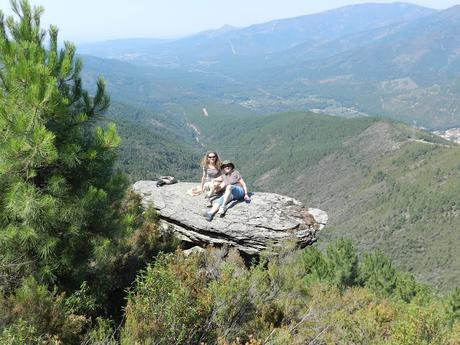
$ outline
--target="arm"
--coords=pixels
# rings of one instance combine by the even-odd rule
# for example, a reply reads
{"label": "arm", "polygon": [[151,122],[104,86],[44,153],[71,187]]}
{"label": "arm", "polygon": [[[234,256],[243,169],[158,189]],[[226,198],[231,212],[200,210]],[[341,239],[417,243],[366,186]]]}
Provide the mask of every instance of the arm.
{"label": "arm", "polygon": [[221,176],[218,177],[212,180],[213,183],[216,189],[216,191],[220,191],[221,189],[225,188],[223,181],[223,177]]}
{"label": "arm", "polygon": [[201,184],[200,188],[201,186],[201,191],[203,191],[205,178],[206,178],[206,171],[207,170],[203,169],[203,172],[201,180]]}
{"label": "arm", "polygon": [[250,199],[248,195],[248,192],[247,187],[242,177],[241,177],[239,181],[238,182],[242,187],[244,191],[245,195],[244,196],[244,200],[248,200]]}

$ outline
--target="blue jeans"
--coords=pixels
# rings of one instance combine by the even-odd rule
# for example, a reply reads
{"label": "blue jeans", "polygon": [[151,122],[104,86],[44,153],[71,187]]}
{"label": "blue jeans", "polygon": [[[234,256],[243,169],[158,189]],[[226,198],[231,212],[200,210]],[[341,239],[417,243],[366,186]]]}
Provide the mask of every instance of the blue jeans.
{"label": "blue jeans", "polygon": [[[243,199],[245,194],[244,191],[243,187],[242,187],[238,185],[230,185],[231,191],[231,195],[229,199],[229,201]],[[223,205],[224,195],[220,196],[215,202],[216,202],[221,205]]]}

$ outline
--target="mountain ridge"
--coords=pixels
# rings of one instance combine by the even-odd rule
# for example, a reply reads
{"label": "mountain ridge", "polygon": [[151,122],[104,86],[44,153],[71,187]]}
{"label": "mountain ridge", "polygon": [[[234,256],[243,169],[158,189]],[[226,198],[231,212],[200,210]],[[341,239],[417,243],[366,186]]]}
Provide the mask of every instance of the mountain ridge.
{"label": "mountain ridge", "polygon": [[[168,46],[163,46],[160,51],[152,50],[153,54],[166,54],[171,59],[177,59],[179,54],[198,54],[195,59],[215,56],[216,46],[220,52],[232,52],[228,42],[232,42],[237,51],[236,55],[241,55],[242,51],[247,51],[249,55],[261,55],[283,50],[299,43],[311,41],[305,37],[312,36],[315,40],[336,38],[343,35],[388,25],[401,21],[406,21],[435,12],[435,10],[420,6],[406,3],[381,4],[375,3],[364,3],[366,4],[351,5],[318,13],[305,15],[290,18],[278,19],[241,28],[225,26],[216,30],[209,30],[167,42]],[[251,37],[258,35],[265,36],[273,35],[269,40],[265,38],[263,42],[251,41]],[[91,54],[85,50],[85,46],[80,46],[79,51],[84,54]],[[242,45],[247,39],[251,46],[245,49]],[[201,38],[212,39],[208,42],[199,41]],[[282,39],[273,38],[283,32]],[[260,49],[254,51],[254,45]],[[239,46],[237,40],[242,40]],[[217,38],[224,41],[216,41]]]}
{"label": "mountain ridge", "polygon": [[312,207],[320,208],[329,214],[328,229],[321,234],[319,245],[324,246],[341,237],[351,238],[361,252],[378,249],[390,256],[399,267],[412,273],[420,280],[428,283],[445,292],[458,284],[460,261],[452,254],[460,243],[458,231],[460,227],[460,218],[457,207],[460,203],[460,178],[458,164],[460,157],[460,147],[433,135],[392,121],[374,118],[346,119],[302,112],[297,112],[253,118],[242,123],[223,123],[219,125],[211,123],[195,122],[202,134],[202,140],[207,147],[214,147],[224,159],[231,158],[244,177],[250,188],[292,196]]}

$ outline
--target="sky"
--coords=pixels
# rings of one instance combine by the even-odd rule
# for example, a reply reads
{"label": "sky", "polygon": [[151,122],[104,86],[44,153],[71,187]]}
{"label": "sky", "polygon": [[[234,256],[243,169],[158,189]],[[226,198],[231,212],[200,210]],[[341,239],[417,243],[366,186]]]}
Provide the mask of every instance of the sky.
{"label": "sky", "polygon": [[[128,0],[29,0],[32,5],[42,5],[46,9],[41,21],[46,28],[51,24],[57,25],[60,31],[60,38],[78,43],[90,42],[123,38],[172,38],[189,35],[200,31],[219,28],[226,24],[242,27],[277,19],[286,18],[315,13],[348,5],[366,2],[353,0],[325,0],[321,1],[301,0]],[[458,4],[460,0],[414,0],[410,3],[437,9],[444,9]],[[0,0],[0,9],[6,14],[11,14],[11,8],[9,0]],[[394,1],[374,0],[368,2],[390,3]]]}

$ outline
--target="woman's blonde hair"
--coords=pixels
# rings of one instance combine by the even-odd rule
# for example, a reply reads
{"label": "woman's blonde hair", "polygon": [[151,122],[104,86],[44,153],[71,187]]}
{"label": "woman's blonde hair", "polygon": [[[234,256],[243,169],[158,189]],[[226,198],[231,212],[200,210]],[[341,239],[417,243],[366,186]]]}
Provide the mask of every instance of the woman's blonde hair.
{"label": "woman's blonde hair", "polygon": [[203,169],[204,169],[208,168],[209,164],[208,157],[209,154],[214,154],[216,157],[216,159],[214,163],[217,168],[220,169],[221,167],[221,162],[217,153],[218,152],[212,151],[208,151],[204,156],[202,159],[200,164]]}

